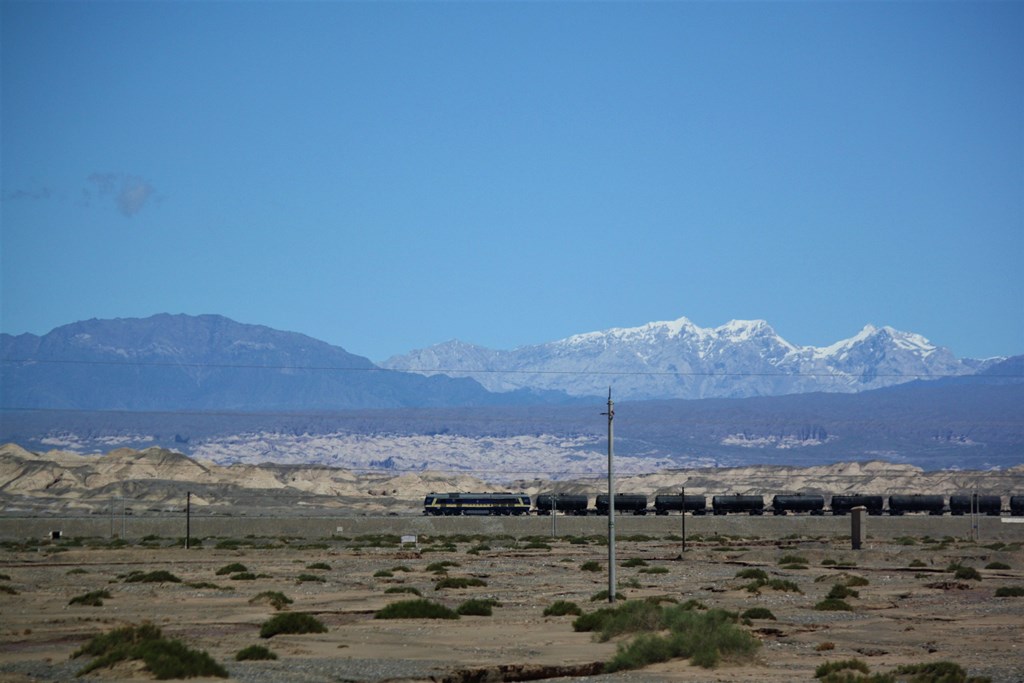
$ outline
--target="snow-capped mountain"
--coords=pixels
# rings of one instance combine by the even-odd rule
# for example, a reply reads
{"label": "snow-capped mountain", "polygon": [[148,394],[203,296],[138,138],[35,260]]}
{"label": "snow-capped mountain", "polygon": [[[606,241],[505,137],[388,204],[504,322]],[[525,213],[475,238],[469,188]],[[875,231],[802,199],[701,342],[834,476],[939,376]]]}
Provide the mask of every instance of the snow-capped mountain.
{"label": "snow-capped mountain", "polygon": [[797,346],[780,337],[767,322],[734,320],[715,328],[701,328],[684,317],[675,320],[575,335],[561,340],[504,351],[452,341],[388,359],[380,365],[389,369],[474,378],[492,392],[527,388],[565,391],[572,396],[601,395],[611,386],[617,398],[642,399],[768,396],[817,391],[856,392],[914,380],[976,373],[984,364],[958,359],[947,349],[933,344],[922,336],[885,327],[865,326],[857,335],[825,347]]}

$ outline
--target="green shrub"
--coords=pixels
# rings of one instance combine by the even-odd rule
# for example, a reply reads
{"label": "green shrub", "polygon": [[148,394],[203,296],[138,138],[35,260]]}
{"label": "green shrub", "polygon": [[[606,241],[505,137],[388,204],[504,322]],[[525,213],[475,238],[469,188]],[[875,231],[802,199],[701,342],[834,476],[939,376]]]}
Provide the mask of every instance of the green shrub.
{"label": "green shrub", "polygon": [[808,565],[808,560],[802,556],[796,555],[792,555],[786,554],[776,562],[780,565]]}
{"label": "green shrub", "polygon": [[826,599],[842,600],[848,597],[859,598],[859,593],[856,591],[841,584],[835,584],[826,596]]}
{"label": "green shrub", "polygon": [[768,608],[760,607],[755,607],[745,610],[740,616],[744,619],[763,619],[776,620],[775,616]]}
{"label": "green shrub", "polygon": [[985,568],[987,570],[1007,570],[1011,569],[1010,565],[1002,562],[995,561],[986,565]]}
{"label": "green shrub", "polygon": [[445,561],[435,562],[430,564],[426,567],[426,571],[436,573],[446,573],[448,567],[457,567],[462,566],[458,563],[453,561],[449,561]]}
{"label": "green shrub", "polygon": [[467,616],[492,616],[492,612],[493,602],[489,600],[471,599],[459,605],[456,609],[456,614]]}
{"label": "green shrub", "polygon": [[855,575],[850,575],[846,577],[845,582],[843,582],[846,587],[860,587],[864,586],[869,585],[869,580],[863,577]]}
{"label": "green shrub", "polygon": [[[603,601],[607,601],[609,598],[609,593],[607,589],[605,589],[593,594],[590,598],[591,602]],[[616,600],[624,600],[625,596],[616,590],[615,597]]]}
{"label": "green shrub", "polygon": [[389,605],[375,613],[374,619],[458,619],[459,615],[445,606],[424,599],[395,602]]}
{"label": "green shrub", "polygon": [[631,600],[615,607],[602,610],[604,614],[601,619],[598,637],[600,641],[605,642],[613,637],[626,633],[646,632],[659,630],[663,623],[662,614],[662,608],[656,604],[645,600]]}
{"label": "green shrub", "polygon": [[663,566],[655,566],[651,567],[642,568],[638,571],[643,574],[664,574],[669,573],[669,569]]}
{"label": "green shrub", "polygon": [[581,570],[584,571],[596,572],[601,571],[602,568],[599,562],[592,560],[590,560],[583,563],[580,567]]}
{"label": "green shrub", "polygon": [[284,609],[288,605],[293,604],[294,601],[280,592],[274,591],[263,591],[249,600],[249,604],[255,604],[259,602],[266,602],[278,610]]}
{"label": "green shrub", "polygon": [[640,558],[631,558],[621,563],[621,567],[647,567],[647,562]]}
{"label": "green shrub", "polygon": [[163,583],[163,582],[180,583],[181,579],[166,570],[158,570],[149,573],[133,572],[125,578],[126,582]]}
{"label": "green shrub", "polygon": [[280,613],[272,617],[261,626],[260,633],[260,638],[269,638],[279,634],[298,634],[327,632],[327,628],[318,620],[309,614],[298,612]]}
{"label": "green shrub", "polygon": [[419,596],[423,596],[420,590],[412,586],[393,586],[395,587],[390,587],[385,590],[385,594],[413,594]]}
{"label": "green shrub", "polygon": [[332,567],[328,564],[323,562],[315,562],[315,563],[308,564],[306,568],[312,570],[323,570],[330,571]]}
{"label": "green shrub", "polygon": [[239,572],[228,577],[230,580],[243,581],[249,581],[256,580],[257,577],[254,573],[245,571],[246,572]]}
{"label": "green shrub", "polygon": [[868,665],[863,661],[856,659],[845,660],[825,663],[818,666],[815,671],[815,678],[821,678],[838,671],[858,671],[866,674],[870,673]]}
{"label": "green shrub", "polygon": [[551,546],[547,543],[540,541],[534,540],[520,547],[523,549],[541,549],[551,551]]}
{"label": "green shrub", "polygon": [[560,600],[545,608],[543,615],[544,616],[582,615],[582,610],[575,602]]}
{"label": "green shrub", "polygon": [[958,664],[947,661],[940,661],[920,664],[902,665],[896,668],[893,673],[900,677],[909,676],[911,683],[966,683],[988,681],[988,678],[972,677],[968,678],[965,671]]}
{"label": "green shrub", "polygon": [[608,672],[639,668],[652,663],[665,661],[678,657],[690,658],[692,664],[711,669],[725,656],[735,659],[749,658],[760,645],[756,638],[735,624],[736,615],[722,610],[710,610],[706,612],[695,612],[674,606],[664,608],[661,623],[654,626],[660,631],[667,627],[671,633],[664,635],[648,632],[642,633],[630,642],[619,645],[616,656],[605,666]]}
{"label": "green shrub", "polygon": [[300,573],[296,578],[297,583],[310,582],[327,582],[324,578],[318,575],[309,574],[305,573]]}
{"label": "green shrub", "polygon": [[788,592],[793,592],[802,594],[802,591],[796,583],[790,580],[778,579],[771,579],[765,585],[774,590]]}
{"label": "green shrub", "polygon": [[924,567],[928,565],[920,559],[914,559],[909,563],[909,567],[915,568]]}
{"label": "green shrub", "polygon": [[212,677],[228,678],[228,672],[205,652],[190,649],[178,641],[165,639],[158,628],[148,623],[138,627],[129,626],[96,636],[88,643],[74,653],[72,658],[88,654],[97,658],[78,672],[79,676],[128,660],[142,660],[146,669],[159,680],[176,679],[191,677]]}
{"label": "green shrub", "polygon": [[391,572],[405,572],[407,573],[412,571],[410,568],[404,565],[399,565],[391,568]]}
{"label": "green shrub", "polygon": [[1024,597],[1024,586],[1005,586],[998,588],[995,592],[995,597]]}
{"label": "green shrub", "polygon": [[821,565],[824,566],[833,566],[838,564],[837,561],[831,558],[826,558],[822,560]]}
{"label": "green shrub", "polygon": [[980,581],[982,578],[979,572],[974,567],[960,566],[954,571],[954,578],[961,580],[971,580]]}
{"label": "green shrub", "polygon": [[75,605],[77,604],[89,606],[102,606],[104,598],[110,599],[113,596],[106,590],[97,590],[73,598],[69,601],[69,605]]}
{"label": "green shrub", "polygon": [[243,572],[247,572],[248,568],[243,564],[235,562],[224,566],[216,571],[217,576]]}
{"label": "green shrub", "polygon": [[377,570],[373,575],[373,577],[378,578],[389,578],[393,577],[393,572],[385,569]]}
{"label": "green shrub", "polygon": [[481,579],[473,577],[447,577],[435,583],[434,590],[441,590],[447,588],[453,588],[458,589],[472,587],[486,586],[488,584]]}
{"label": "green shrub", "polygon": [[854,609],[848,603],[841,599],[827,598],[819,602],[814,607],[815,610],[824,611],[851,611]]}
{"label": "green shrub", "polygon": [[277,655],[265,647],[260,645],[252,645],[241,650],[235,655],[235,661],[263,660],[277,660]]}
{"label": "green shrub", "polygon": [[[89,572],[81,567],[77,567],[68,571],[66,574],[70,576],[71,575],[87,574]],[[0,574],[0,580],[10,580],[10,578],[4,574]]]}

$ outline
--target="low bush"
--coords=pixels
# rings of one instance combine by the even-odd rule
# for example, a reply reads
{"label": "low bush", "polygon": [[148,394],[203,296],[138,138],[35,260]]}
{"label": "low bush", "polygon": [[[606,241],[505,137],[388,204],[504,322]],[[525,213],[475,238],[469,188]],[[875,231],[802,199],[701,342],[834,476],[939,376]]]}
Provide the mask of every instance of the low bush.
{"label": "low bush", "polygon": [[954,571],[954,578],[960,580],[970,580],[981,581],[982,578],[978,570],[972,567],[960,566]]}
{"label": "low bush", "polygon": [[264,646],[258,645],[253,645],[240,650],[235,657],[236,661],[274,660],[278,659],[277,655]]}
{"label": "low bush", "polygon": [[287,605],[293,604],[293,600],[282,593],[277,591],[263,591],[249,600],[249,604],[255,604],[261,602],[266,602],[278,610],[286,609]]}
{"label": "low bush", "polygon": [[327,628],[316,618],[306,613],[298,612],[289,612],[275,615],[261,625],[260,638],[269,638],[281,634],[327,633]]}
{"label": "low bush", "polygon": [[828,641],[823,641],[816,646],[815,650],[820,652],[823,651],[830,651],[835,649],[835,643]]}
{"label": "low bush", "polygon": [[460,589],[470,587],[475,587],[486,586],[487,584],[484,580],[473,577],[447,577],[437,582],[434,587],[434,591],[449,588]]}
{"label": "low bush", "polygon": [[841,599],[827,598],[815,604],[814,609],[821,611],[853,611],[853,608],[848,603]]}
{"label": "low bush", "polygon": [[309,574],[305,573],[300,573],[296,578],[297,583],[310,582],[327,582],[324,578],[318,575]]}
{"label": "low bush", "polygon": [[652,567],[647,567],[639,569],[639,573],[646,574],[665,574],[669,573],[669,569],[663,566],[654,566]]}
{"label": "low bush", "polygon": [[459,605],[456,609],[457,614],[465,616],[492,616],[493,601],[477,599],[470,599]]}
{"label": "low bush", "polygon": [[213,677],[228,678],[228,672],[205,652],[190,649],[179,641],[165,639],[158,628],[149,623],[141,626],[127,626],[96,636],[88,643],[74,653],[72,657],[87,655],[97,657],[92,662],[78,672],[78,676],[128,660],[142,660],[146,670],[150,671],[158,680],[176,679],[192,677]]}
{"label": "low bush", "polygon": [[911,683],[980,683],[990,679],[978,677],[968,677],[960,665],[947,661],[940,661],[928,663],[903,665],[896,668],[893,673],[900,678],[908,676]]}
{"label": "low bush", "polygon": [[73,598],[69,601],[68,605],[102,606],[104,598],[109,599],[112,597],[108,590],[97,590]]}
{"label": "low bush", "polygon": [[[605,589],[593,594],[590,598],[591,602],[603,601],[607,601],[609,598],[609,593],[607,589]],[[624,600],[625,596],[616,590],[615,597],[616,600]]]}
{"label": "low bush", "polygon": [[445,606],[424,599],[395,602],[374,613],[374,619],[458,619],[460,615]]}
{"label": "low bush", "polygon": [[998,588],[995,592],[995,597],[1024,597],[1024,586],[1005,586]]}
{"label": "low bush", "polygon": [[582,610],[575,602],[560,600],[545,608],[542,616],[551,616],[582,615]]}
{"label": "low bush", "polygon": [[403,572],[408,573],[412,571],[408,566],[403,565],[399,565],[391,568],[391,572]]}
{"label": "low bush", "polygon": [[815,670],[815,678],[821,678],[838,671],[858,671],[865,674],[871,673],[867,664],[861,660],[855,659],[822,663]]}
{"label": "low bush", "polygon": [[697,612],[673,606],[662,609],[662,622],[654,627],[660,630],[669,629],[668,635],[650,632],[642,633],[630,642],[619,645],[616,656],[605,666],[607,672],[640,668],[652,663],[661,662],[678,657],[689,658],[692,664],[711,669],[724,657],[737,660],[751,657],[761,643],[752,635],[737,626],[735,614],[716,609],[705,612]]}
{"label": "low bush", "polygon": [[222,567],[215,572],[218,576],[243,572],[247,572],[248,568],[243,564],[235,562]]}
{"label": "low bush", "polygon": [[257,576],[251,572],[244,571],[233,574],[229,577],[230,580],[243,581],[251,581],[256,580]]}
{"label": "low bush", "polygon": [[158,570],[147,573],[137,572],[130,573],[125,579],[126,582],[132,583],[136,582],[151,583],[162,583],[166,582],[175,583],[180,583],[181,579],[166,570]]}
{"label": "low bush", "polygon": [[989,562],[985,567],[986,570],[1007,570],[1011,569],[1010,565],[999,561]]}
{"label": "low bush", "polygon": [[860,587],[865,586],[870,584],[869,580],[863,577],[855,575],[848,575],[845,579],[843,583],[846,587]]}
{"label": "low bush", "polygon": [[859,593],[856,591],[841,584],[835,584],[826,596],[826,599],[831,599],[842,600],[848,597],[859,598]]}
{"label": "low bush", "polygon": [[756,568],[746,568],[740,570],[735,574],[736,578],[751,579],[767,582],[769,578],[768,574],[764,570]]}
{"label": "low bush", "polygon": [[426,567],[426,571],[436,573],[447,573],[447,567],[460,567],[459,563],[452,561],[446,561],[433,562]]}
{"label": "low bush", "polygon": [[373,575],[374,578],[389,578],[393,577],[393,571],[383,569],[376,571]]}
{"label": "low bush", "polygon": [[754,607],[746,610],[740,615],[742,619],[763,619],[776,620],[775,616],[768,608],[762,607]]}
{"label": "low bush", "polygon": [[647,562],[640,558],[631,558],[621,563],[621,567],[647,567]]}
{"label": "low bush", "polygon": [[770,579],[766,585],[773,590],[787,592],[793,592],[802,594],[802,591],[796,583],[790,580],[778,579]]}
{"label": "low bush", "polygon": [[915,559],[910,562],[908,566],[914,568],[925,567],[928,565],[920,559]]}
{"label": "low bush", "polygon": [[328,564],[323,562],[315,562],[315,563],[308,564],[306,568],[312,570],[321,570],[330,571],[332,567]]}
{"label": "low bush", "polygon": [[393,586],[395,587],[390,587],[385,590],[385,594],[413,594],[419,596],[423,596],[420,590],[412,586]]}
{"label": "low bush", "polygon": [[599,562],[592,560],[590,560],[583,563],[580,567],[581,571],[599,572],[602,568]]}
{"label": "low bush", "polygon": [[805,557],[797,555],[792,555],[786,554],[778,560],[777,564],[782,565],[807,565],[808,561]]}

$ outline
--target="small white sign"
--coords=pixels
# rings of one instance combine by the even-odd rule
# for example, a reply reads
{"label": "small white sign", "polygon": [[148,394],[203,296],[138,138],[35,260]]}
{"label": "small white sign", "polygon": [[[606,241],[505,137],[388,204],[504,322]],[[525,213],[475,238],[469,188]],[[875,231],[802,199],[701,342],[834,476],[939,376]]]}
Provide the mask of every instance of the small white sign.
{"label": "small white sign", "polygon": [[404,546],[404,544],[417,544],[417,535],[401,535],[401,542]]}

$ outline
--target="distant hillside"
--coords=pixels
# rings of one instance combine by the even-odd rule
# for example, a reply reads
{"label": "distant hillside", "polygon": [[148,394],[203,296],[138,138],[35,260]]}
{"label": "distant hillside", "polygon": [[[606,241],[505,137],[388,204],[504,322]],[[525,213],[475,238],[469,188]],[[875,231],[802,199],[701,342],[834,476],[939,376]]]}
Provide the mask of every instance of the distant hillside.
{"label": "distant hillside", "polygon": [[[553,482],[547,479],[513,480],[493,473],[475,476],[434,471],[412,472],[364,472],[342,468],[266,464],[221,466],[192,459],[167,449],[151,448],[140,451],[122,448],[103,454],[80,455],[58,451],[35,453],[13,444],[0,445],[0,507],[12,513],[105,513],[114,500],[117,512],[122,504],[134,515],[182,511],[188,493],[194,510],[217,514],[265,514],[268,509],[340,509],[372,514],[391,513],[419,514],[425,494],[432,491],[474,491],[510,488],[533,496],[553,490],[594,496],[604,490],[602,479],[586,478]],[[695,469],[620,477],[621,491],[644,494],[677,493],[681,484],[686,484],[688,494],[709,495],[736,493],[769,496],[776,493],[808,492],[826,495],[853,492],[884,495],[908,492],[953,493],[977,489],[1006,498],[1019,493],[1024,479],[1024,465],[1003,472],[949,471],[927,473],[914,466],[877,462],[835,464],[803,468],[767,466],[735,468]]]}
{"label": "distant hillside", "polygon": [[539,394],[527,392],[496,398],[471,379],[423,376],[380,369],[369,360],[301,334],[238,323],[217,315],[188,316],[162,314],[143,319],[90,320],[60,327],[43,336],[0,334],[0,379],[2,408],[158,411],[188,410],[285,411],[480,405],[537,401]]}
{"label": "distant hillside", "polygon": [[[426,467],[456,471],[542,472],[555,477],[603,470],[607,428],[603,398],[576,405],[433,408],[286,413],[164,412],[3,411],[0,415],[0,442],[13,441],[34,451],[60,448],[92,453],[120,446],[139,448],[159,445],[220,462],[323,464],[385,470],[417,470]],[[734,466],[756,463],[796,465],[875,459],[912,464],[928,470],[1008,467],[1024,463],[1024,384],[1012,358],[981,375],[907,384],[858,394],[807,394],[758,398],[616,402],[615,452],[634,472],[667,467]]]}

